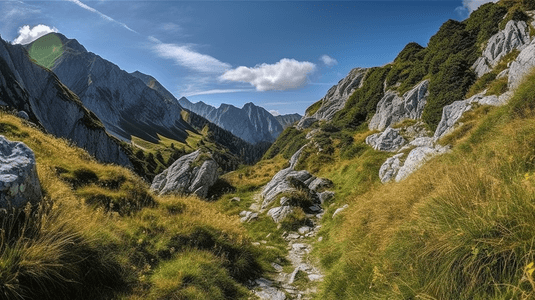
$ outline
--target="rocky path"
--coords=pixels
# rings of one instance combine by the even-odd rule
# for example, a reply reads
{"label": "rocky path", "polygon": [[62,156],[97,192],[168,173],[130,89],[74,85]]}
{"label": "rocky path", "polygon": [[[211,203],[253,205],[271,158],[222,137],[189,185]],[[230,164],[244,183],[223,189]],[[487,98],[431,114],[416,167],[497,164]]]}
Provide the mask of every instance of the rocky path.
{"label": "rocky path", "polygon": [[317,267],[310,254],[313,248],[311,244],[316,238],[317,233],[322,226],[318,224],[323,214],[310,215],[310,219],[314,220],[314,227],[304,226],[299,228],[298,232],[284,232],[282,236],[288,243],[288,248],[289,252],[287,256],[288,261],[291,262],[292,272],[290,273],[285,272],[283,267],[273,262],[272,265],[277,272],[273,279],[260,278],[255,280],[253,284],[253,291],[260,299],[273,300],[296,299],[312,299],[312,297],[317,291],[317,284],[323,280],[323,275]]}

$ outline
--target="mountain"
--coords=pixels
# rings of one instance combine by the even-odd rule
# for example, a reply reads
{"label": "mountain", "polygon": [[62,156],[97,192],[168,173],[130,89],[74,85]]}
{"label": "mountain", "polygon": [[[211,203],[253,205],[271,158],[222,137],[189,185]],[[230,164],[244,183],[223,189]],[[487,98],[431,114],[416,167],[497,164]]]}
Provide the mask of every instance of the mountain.
{"label": "mountain", "polygon": [[191,126],[180,118],[182,107],[168,96],[165,89],[160,86],[154,86],[158,89],[151,88],[141,79],[147,79],[146,75],[136,74],[132,75],[121,69],[116,65],[87,50],[74,39],[69,39],[58,33],[50,33],[26,46],[30,51],[45,46],[50,40],[59,39],[58,47],[62,47],[62,52],[51,64],[51,69],[65,85],[77,95],[85,106],[99,117],[108,132],[123,140],[130,141],[132,136],[136,136],[151,142],[155,142],[159,140],[158,134],[183,142],[188,136],[185,130],[192,130]]}
{"label": "mountain", "polygon": [[290,126],[299,121],[302,117],[302,116],[297,113],[292,114],[280,115],[275,116],[276,120],[282,125],[283,129],[284,129]]}
{"label": "mountain", "polygon": [[67,87],[62,83],[54,73],[34,63],[23,46],[12,45],[0,39],[0,90],[0,105],[6,105],[17,110],[26,112],[31,121],[41,126],[48,132],[56,136],[70,140],[80,147],[84,148],[102,162],[113,163],[125,166],[132,166],[127,155],[120,145],[119,141],[109,136],[98,117],[83,106],[79,98]]}
{"label": "mountain", "polygon": [[207,119],[211,122],[229,131],[235,135],[250,143],[255,144],[261,142],[272,142],[283,130],[282,125],[267,111],[261,107],[257,106],[252,103],[247,103],[241,109],[229,104],[221,104],[218,109],[201,101],[196,103],[191,103],[187,98],[183,97],[179,101],[180,105],[189,110]]}

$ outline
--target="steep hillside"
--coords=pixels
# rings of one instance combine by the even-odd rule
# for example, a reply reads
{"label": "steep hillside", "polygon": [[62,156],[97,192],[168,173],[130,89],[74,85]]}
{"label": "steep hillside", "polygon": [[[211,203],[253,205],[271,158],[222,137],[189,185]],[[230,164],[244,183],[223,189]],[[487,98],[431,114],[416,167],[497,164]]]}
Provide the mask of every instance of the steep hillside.
{"label": "steep hillside", "polygon": [[131,164],[119,141],[109,136],[101,122],[93,113],[86,109],[75,94],[59,81],[55,74],[35,64],[22,46],[12,45],[0,39],[0,100],[0,105],[6,105],[27,113],[30,120],[56,136],[68,139],[89,152],[102,162],[113,163],[129,167]]}
{"label": "steep hillside", "polygon": [[[297,244],[315,247],[307,262],[317,262],[325,276],[314,299],[533,299],[535,295],[533,228],[535,189],[533,155],[534,123],[535,43],[530,35],[534,30],[532,19],[535,1],[502,1],[483,5],[464,22],[450,20],[443,25],[425,48],[415,43],[409,43],[391,64],[366,70],[355,69],[322,99],[310,107],[297,126],[286,129],[264,156],[264,160],[290,159],[290,165],[297,173],[282,168],[264,188],[256,190],[262,195],[259,202],[273,220],[283,226],[297,222],[286,236],[301,236]],[[332,181],[334,197],[321,199],[321,209],[312,213],[312,203],[318,204],[307,170],[315,177],[325,177]],[[312,289],[319,284],[308,270],[297,267],[293,273],[305,276],[303,285]],[[271,206],[263,207],[273,188],[280,194]],[[285,291],[291,290],[286,277],[272,278]],[[307,213],[299,217],[292,213],[301,208]],[[317,220],[321,216],[321,229],[317,232]],[[257,174],[254,168],[246,173]]]}
{"label": "steep hillside", "polygon": [[[74,39],[68,39],[59,33],[50,33],[26,46],[30,54],[36,55],[40,52],[35,49],[41,49],[41,52],[61,48],[62,53],[54,61],[51,69],[65,85],[75,93],[86,107],[97,115],[104,125],[107,131],[117,137],[126,141],[130,141],[132,135],[150,142],[158,142],[158,134],[183,142],[187,137],[186,130],[193,129],[179,117],[182,109],[178,103],[167,98],[154,89],[150,88],[140,79],[122,70],[114,64],[88,51]],[[36,57],[38,63],[40,57]]]}
{"label": "steep hillside", "polygon": [[254,144],[261,142],[272,142],[283,130],[282,126],[271,114],[261,107],[256,106],[252,103],[246,103],[242,109],[238,108],[232,105],[223,104],[218,108],[208,105],[202,102],[191,103],[187,98],[183,97],[178,101],[183,107],[207,119],[211,122],[229,131],[235,135],[248,142]]}
{"label": "steep hillside", "polygon": [[35,152],[37,171],[44,197],[40,206],[33,211],[29,208],[14,215],[1,214],[0,260],[3,266],[0,270],[0,291],[2,299],[248,299],[251,295],[245,287],[249,279],[259,276],[268,265],[264,257],[274,258],[278,255],[251,246],[247,232],[240,224],[237,217],[227,216],[217,211],[213,204],[191,197],[169,196],[156,196],[150,192],[146,183],[128,169],[117,166],[100,164],[83,150],[32,127],[25,121],[3,111],[0,114],[0,134],[11,140],[22,141]]}

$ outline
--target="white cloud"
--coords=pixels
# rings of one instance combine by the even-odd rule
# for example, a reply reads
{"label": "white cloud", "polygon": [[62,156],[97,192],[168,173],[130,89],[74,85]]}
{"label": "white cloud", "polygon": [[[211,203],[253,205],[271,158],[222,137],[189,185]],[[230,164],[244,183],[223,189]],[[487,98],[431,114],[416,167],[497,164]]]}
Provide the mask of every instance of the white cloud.
{"label": "white cloud", "polygon": [[469,14],[474,11],[482,5],[486,3],[493,2],[498,2],[498,0],[465,0],[461,1],[463,2],[462,6],[457,7],[456,10],[458,13],[467,12]]}
{"label": "white cloud", "polygon": [[300,62],[294,59],[289,59],[285,58],[274,64],[269,64],[263,63],[252,68],[241,66],[235,69],[226,72],[220,76],[220,80],[243,82],[249,83],[259,91],[280,90],[295,89],[303,86],[307,84],[307,75],[315,70],[316,66],[310,62]]}
{"label": "white cloud", "polygon": [[137,32],[129,27],[125,24],[118,21],[110,17],[91,7],[85,4],[78,0],[66,0],[73,3],[79,6],[84,9],[97,14],[104,19],[116,23],[120,25],[126,29],[132,32],[137,33]]}
{"label": "white cloud", "polygon": [[279,116],[280,115],[279,111],[275,110],[269,110],[269,113],[273,115],[274,116]]}
{"label": "white cloud", "polygon": [[[207,73],[222,73],[231,68],[231,65],[220,61],[213,57],[193,51],[190,46],[180,46],[175,44],[157,43],[151,47],[160,57],[174,60],[177,64],[196,71]],[[154,42],[158,40],[153,38]]]}
{"label": "white cloud", "polygon": [[46,25],[40,24],[30,28],[30,25],[25,25],[19,28],[18,32],[19,36],[13,40],[12,44],[28,44],[45,35],[52,32],[58,32],[58,29],[54,27],[50,27]]}
{"label": "white cloud", "polygon": [[186,93],[184,96],[186,97],[198,95],[220,94],[225,93],[248,92],[255,91],[252,89],[213,89],[211,90],[202,91],[192,92]]}
{"label": "white cloud", "polygon": [[331,67],[338,64],[338,61],[335,59],[327,55],[324,55],[320,57],[320,58],[325,65],[329,67]]}

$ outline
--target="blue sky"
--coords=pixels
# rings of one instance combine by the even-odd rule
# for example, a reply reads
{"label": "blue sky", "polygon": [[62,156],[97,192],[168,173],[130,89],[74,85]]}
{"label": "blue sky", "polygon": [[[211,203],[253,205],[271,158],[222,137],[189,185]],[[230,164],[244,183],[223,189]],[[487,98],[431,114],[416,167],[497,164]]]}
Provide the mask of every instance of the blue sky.
{"label": "blue sky", "polygon": [[296,112],[302,114],[309,105],[322,98],[330,87],[346,76],[352,68],[379,66],[391,62],[406,44],[413,41],[425,46],[430,38],[447,19],[464,20],[472,9],[489,0],[439,1],[244,1],[86,1],[82,0],[46,1],[0,0],[0,34],[3,39],[15,43],[26,43],[49,31],[57,31],[71,38],[75,38],[89,50],[114,63],[128,72],[139,71],[153,76],[178,98],[185,96],[193,102],[202,101],[217,107],[221,103],[228,103],[240,107],[250,101],[269,110],[283,114]]}

